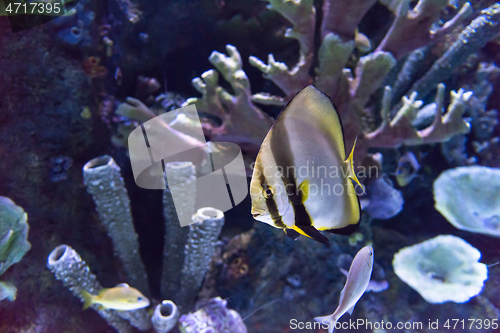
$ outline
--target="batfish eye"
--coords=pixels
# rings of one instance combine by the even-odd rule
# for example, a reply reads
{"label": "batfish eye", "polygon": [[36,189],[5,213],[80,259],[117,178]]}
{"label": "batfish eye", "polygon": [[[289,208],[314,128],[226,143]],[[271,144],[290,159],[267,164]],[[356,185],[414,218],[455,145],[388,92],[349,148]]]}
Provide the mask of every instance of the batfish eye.
{"label": "batfish eye", "polygon": [[266,199],[272,196],[273,194],[272,190],[269,188],[268,188],[264,190],[263,193],[263,194]]}

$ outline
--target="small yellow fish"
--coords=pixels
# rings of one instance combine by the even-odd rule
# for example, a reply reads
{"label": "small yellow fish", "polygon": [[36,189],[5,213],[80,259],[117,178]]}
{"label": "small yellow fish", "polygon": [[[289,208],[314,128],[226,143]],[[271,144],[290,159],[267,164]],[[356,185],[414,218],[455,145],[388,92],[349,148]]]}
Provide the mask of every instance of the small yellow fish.
{"label": "small yellow fish", "polygon": [[84,303],[83,308],[84,310],[93,304],[99,304],[105,309],[121,310],[124,311],[134,310],[147,307],[150,303],[148,299],[136,289],[129,286],[128,284],[123,283],[111,288],[101,290],[98,295],[93,295],[82,289],[82,295],[84,298]]}
{"label": "small yellow fish", "polygon": [[296,239],[300,235],[306,236],[324,244],[330,245],[328,238],[317,230],[349,235],[356,230],[360,219],[360,205],[352,180],[361,186],[355,174],[353,163],[354,144],[350,155],[346,156],[344,138],[340,118],[331,101],[327,96],[312,86],[308,86],[298,93],[283,110],[263,141],[255,163],[250,188],[252,203],[252,214],[255,219],[281,229],[291,238]]}
{"label": "small yellow fish", "polygon": [[361,53],[368,53],[371,49],[372,48],[371,43],[367,36],[362,33],[360,33],[357,28],[355,31],[355,39],[354,37],[356,49],[357,48]]}
{"label": "small yellow fish", "polygon": [[419,170],[420,166],[414,154],[410,150],[400,158],[398,162],[398,166],[395,173],[397,182],[399,186],[403,187],[407,185],[416,177]]}

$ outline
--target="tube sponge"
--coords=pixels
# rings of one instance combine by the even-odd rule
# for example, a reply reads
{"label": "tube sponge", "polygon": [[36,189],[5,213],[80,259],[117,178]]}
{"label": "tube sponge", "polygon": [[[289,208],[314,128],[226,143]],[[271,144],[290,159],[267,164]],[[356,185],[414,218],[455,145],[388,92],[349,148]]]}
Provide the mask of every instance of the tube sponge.
{"label": "tube sponge", "polygon": [[395,255],[393,261],[393,267],[397,276],[420,294],[428,303],[442,303],[449,302],[464,303],[481,292],[488,273],[486,265],[478,262],[481,256],[480,252],[462,239],[451,235],[441,235],[423,242],[400,250]]}
{"label": "tube sponge", "polygon": [[459,229],[493,236],[500,237],[500,170],[481,166],[472,166],[470,167],[460,167],[445,171],[437,178],[433,185],[434,191],[435,208],[453,225]]}
{"label": "tube sponge", "polygon": [[120,259],[122,263],[128,278],[129,284],[139,290],[146,295],[150,294],[145,268],[140,256],[138,237],[135,231],[131,214],[130,203],[123,179],[120,173],[120,169],[111,156],[104,155],[91,160],[84,165],[83,170],[84,182],[88,191],[93,197],[100,219],[105,226],[109,235],[112,240],[115,253]]}
{"label": "tube sponge", "polygon": [[191,187],[192,196],[186,196],[183,205],[179,205],[180,210],[176,211],[172,196],[169,187],[164,192],[163,201],[165,225],[165,238],[161,290],[161,295],[166,298],[171,299],[175,302],[180,301],[175,296],[179,289],[181,278],[180,273],[184,264],[184,260],[185,256],[184,249],[188,236],[190,228],[180,226],[178,215],[183,215],[192,214],[195,206],[196,188],[195,183],[190,181],[195,180],[195,168],[192,162],[173,162],[165,164],[165,169],[166,173],[170,173],[172,178],[179,182]]}
{"label": "tube sponge", "polygon": [[176,305],[172,301],[168,300],[164,300],[161,304],[158,304],[151,319],[154,328],[157,333],[167,333],[171,331],[176,325],[179,320],[180,314]]}
{"label": "tube sponge", "polygon": [[[83,290],[95,295],[103,288],[96,279],[95,275],[91,273],[89,268],[74,249],[67,245],[60,245],[51,252],[48,258],[47,266],[54,274],[57,280],[60,280],[67,287],[83,302],[84,298],[82,294]],[[104,319],[120,333],[127,333],[133,331],[128,322],[121,318],[112,310],[107,310],[94,308]]]}
{"label": "tube sponge", "polygon": [[189,235],[187,243],[185,247],[185,256],[184,265],[181,274],[182,278],[181,285],[182,304],[188,307],[193,303],[205,277],[210,267],[211,262],[216,250],[216,243],[220,234],[224,221],[224,213],[216,208],[206,207],[198,210],[192,218],[196,223],[189,225]]}

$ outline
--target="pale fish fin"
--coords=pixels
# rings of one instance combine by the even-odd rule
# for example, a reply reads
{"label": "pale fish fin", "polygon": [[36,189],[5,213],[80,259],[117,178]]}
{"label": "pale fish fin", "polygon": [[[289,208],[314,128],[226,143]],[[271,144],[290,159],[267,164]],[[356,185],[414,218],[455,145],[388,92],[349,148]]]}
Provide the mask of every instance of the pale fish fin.
{"label": "pale fish fin", "polygon": [[356,137],[350,154],[347,160],[347,161],[349,164],[349,170],[348,177],[355,181],[363,190],[363,194],[365,194],[365,189],[358,179],[355,172],[354,168],[353,159],[354,150],[356,145],[357,139],[357,137]]}
{"label": "pale fish fin", "polygon": [[308,198],[309,193],[310,181],[309,179],[305,179],[299,186],[299,191],[301,194],[301,202],[304,203]]}
{"label": "pale fish fin", "polygon": [[81,294],[84,300],[83,309],[84,310],[91,306],[93,303],[93,297],[95,297],[88,292],[84,290],[81,290]]}
{"label": "pale fish fin", "polygon": [[349,313],[349,315],[352,315],[352,313],[354,309],[355,304],[354,306],[353,304],[353,306],[348,309],[347,308],[347,313]]}
{"label": "pale fish fin", "polygon": [[337,317],[336,319],[333,313],[332,315],[317,317],[314,318],[315,321],[320,323],[323,325],[328,325],[328,332],[331,333],[334,331],[335,325],[338,320]]}
{"label": "pale fish fin", "polygon": [[126,283],[119,283],[121,284],[117,284],[115,287],[115,288],[118,287],[130,288],[130,286]]}

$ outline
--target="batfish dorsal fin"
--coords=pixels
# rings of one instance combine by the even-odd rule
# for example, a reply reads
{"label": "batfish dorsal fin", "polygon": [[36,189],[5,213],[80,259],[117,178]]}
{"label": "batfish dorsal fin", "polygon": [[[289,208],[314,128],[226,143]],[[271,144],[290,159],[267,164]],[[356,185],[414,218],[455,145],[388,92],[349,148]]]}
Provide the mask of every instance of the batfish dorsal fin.
{"label": "batfish dorsal fin", "polygon": [[333,148],[338,151],[342,160],[346,160],[346,154],[341,121],[338,113],[329,97],[318,90],[314,86],[310,85],[305,88],[294,97],[283,110],[275,123],[274,127],[283,126],[288,120],[301,122],[317,129],[331,139],[330,141]]}

